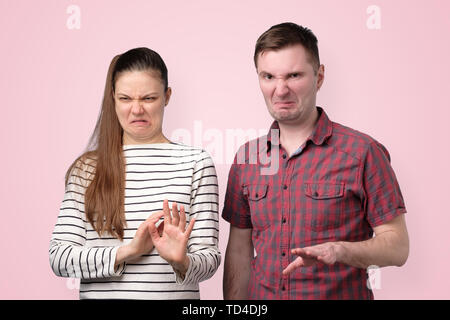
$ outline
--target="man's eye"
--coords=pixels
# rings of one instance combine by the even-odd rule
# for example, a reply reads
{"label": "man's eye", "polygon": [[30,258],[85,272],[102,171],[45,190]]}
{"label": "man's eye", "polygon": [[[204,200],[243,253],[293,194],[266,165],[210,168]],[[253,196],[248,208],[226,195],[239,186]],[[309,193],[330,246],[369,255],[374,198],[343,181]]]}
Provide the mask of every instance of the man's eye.
{"label": "man's eye", "polygon": [[298,73],[292,73],[294,74],[290,74],[290,78],[297,78],[301,75]]}
{"label": "man's eye", "polygon": [[270,80],[274,77],[272,75],[268,74],[264,75],[263,78],[267,80]]}

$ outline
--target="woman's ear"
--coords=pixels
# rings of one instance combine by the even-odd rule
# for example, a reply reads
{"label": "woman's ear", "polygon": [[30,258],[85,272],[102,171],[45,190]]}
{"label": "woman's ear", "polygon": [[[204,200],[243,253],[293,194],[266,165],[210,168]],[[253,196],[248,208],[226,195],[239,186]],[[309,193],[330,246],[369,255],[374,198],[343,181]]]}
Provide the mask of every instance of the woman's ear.
{"label": "woman's ear", "polygon": [[165,106],[167,106],[169,102],[172,92],[171,88],[169,87],[168,87],[165,93]]}

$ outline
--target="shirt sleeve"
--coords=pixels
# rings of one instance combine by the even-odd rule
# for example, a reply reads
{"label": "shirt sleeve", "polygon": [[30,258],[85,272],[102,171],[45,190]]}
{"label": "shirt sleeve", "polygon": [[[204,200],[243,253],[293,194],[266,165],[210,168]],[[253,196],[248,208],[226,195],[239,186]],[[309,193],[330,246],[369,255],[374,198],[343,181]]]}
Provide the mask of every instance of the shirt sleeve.
{"label": "shirt sleeve", "polygon": [[365,196],[364,206],[368,221],[372,228],[387,222],[401,214],[406,213],[406,209],[399,185],[390,163],[390,156],[386,148],[378,142],[374,141],[369,146],[366,155],[363,169],[362,180]]}
{"label": "shirt sleeve", "polygon": [[88,166],[79,161],[71,173],[68,182],[58,216],[50,242],[49,255],[50,264],[53,271],[57,276],[74,278],[87,279],[121,276],[125,268],[125,263],[118,266],[116,271],[114,267],[118,247],[90,247],[86,245],[86,224],[89,223],[86,218],[84,210],[84,196],[88,180]]}
{"label": "shirt sleeve", "polygon": [[218,182],[215,168],[212,159],[205,150],[199,156],[195,164],[193,174],[190,209],[189,217],[187,217],[187,223],[189,223],[190,219],[195,218],[195,223],[187,245],[187,255],[190,261],[188,269],[183,278],[175,270],[176,282],[180,284],[194,284],[211,278],[218,268],[221,260],[221,255],[218,246],[219,227],[218,212]]}
{"label": "shirt sleeve", "polygon": [[241,175],[240,166],[237,160],[239,152],[238,152],[235,157],[230,169],[228,178],[227,187],[222,215],[223,218],[233,226],[240,228],[252,228],[251,216],[247,198],[245,196],[243,187],[241,183]]}

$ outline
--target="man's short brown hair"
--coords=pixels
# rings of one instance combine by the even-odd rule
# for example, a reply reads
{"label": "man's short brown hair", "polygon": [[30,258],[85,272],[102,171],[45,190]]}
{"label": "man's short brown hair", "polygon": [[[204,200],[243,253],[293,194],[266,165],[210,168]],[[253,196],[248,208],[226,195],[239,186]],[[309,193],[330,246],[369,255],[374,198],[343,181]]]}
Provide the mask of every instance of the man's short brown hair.
{"label": "man's short brown hair", "polygon": [[254,59],[255,67],[257,67],[257,59],[259,54],[271,50],[279,50],[292,45],[300,44],[305,48],[309,55],[315,71],[316,73],[320,65],[319,53],[317,44],[318,40],[311,30],[305,27],[289,22],[273,25],[259,37],[256,43],[254,55]]}

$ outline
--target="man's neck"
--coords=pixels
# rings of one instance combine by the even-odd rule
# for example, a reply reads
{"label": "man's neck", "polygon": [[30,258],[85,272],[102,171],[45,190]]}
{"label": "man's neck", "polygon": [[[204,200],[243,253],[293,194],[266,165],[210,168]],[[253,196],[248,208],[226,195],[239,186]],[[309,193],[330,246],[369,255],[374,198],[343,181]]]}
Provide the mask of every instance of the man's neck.
{"label": "man's neck", "polygon": [[313,131],[319,115],[317,108],[313,108],[315,109],[310,113],[306,119],[298,123],[283,123],[279,122],[280,134],[280,142],[282,146],[290,156],[302,145],[303,145]]}

